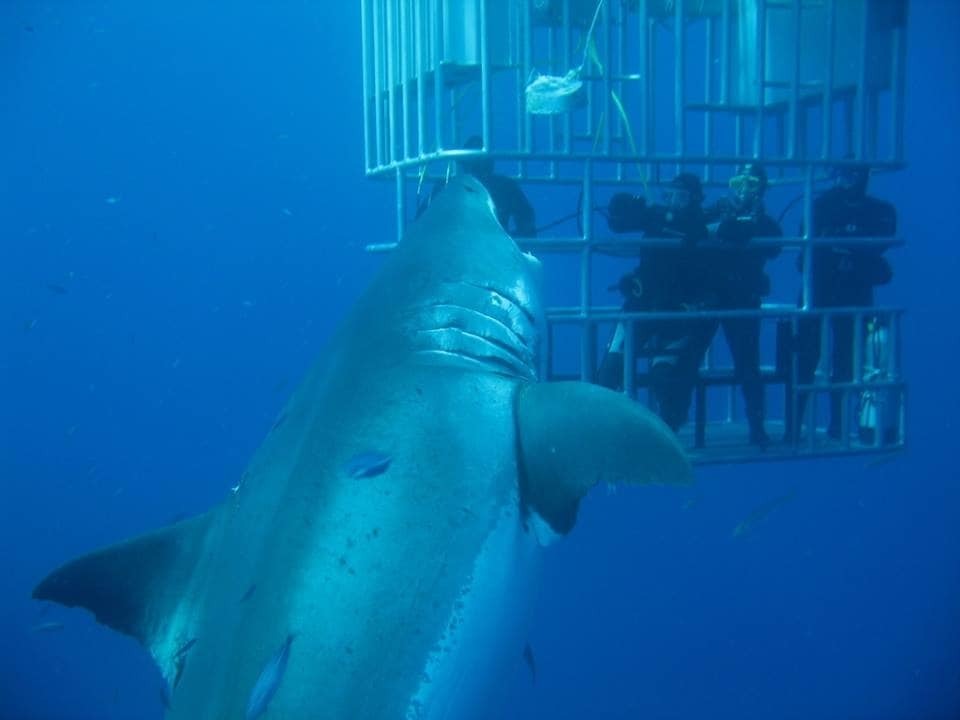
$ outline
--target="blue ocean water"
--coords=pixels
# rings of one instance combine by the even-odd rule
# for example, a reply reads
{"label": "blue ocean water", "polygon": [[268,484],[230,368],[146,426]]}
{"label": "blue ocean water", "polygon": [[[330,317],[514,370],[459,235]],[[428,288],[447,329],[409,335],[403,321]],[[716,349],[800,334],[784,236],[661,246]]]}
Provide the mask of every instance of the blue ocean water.
{"label": "blue ocean water", "polygon": [[[206,509],[225,497],[291,392],[379,261],[361,251],[365,242],[390,239],[394,223],[393,186],[363,178],[358,8],[351,2],[232,3],[0,2],[0,552],[0,718],[160,718],[159,675],[134,641],[100,627],[84,612],[42,607],[29,599],[30,590],[52,567],[81,552]],[[573,533],[551,550],[530,639],[538,670],[535,686],[521,668],[510,689],[509,718],[735,717],[740,718],[960,718],[960,499],[955,462],[960,332],[957,118],[960,114],[960,8],[948,0],[916,0],[910,7],[906,170],[876,179],[874,192],[896,203],[907,247],[891,252],[896,279],[880,293],[881,302],[908,306],[903,357],[910,385],[908,452],[881,465],[858,459],[700,469],[695,495],[646,487],[590,496]],[[756,506],[794,490],[796,496],[742,539],[730,533]],[[31,632],[39,623],[64,623],[61,630]]]}

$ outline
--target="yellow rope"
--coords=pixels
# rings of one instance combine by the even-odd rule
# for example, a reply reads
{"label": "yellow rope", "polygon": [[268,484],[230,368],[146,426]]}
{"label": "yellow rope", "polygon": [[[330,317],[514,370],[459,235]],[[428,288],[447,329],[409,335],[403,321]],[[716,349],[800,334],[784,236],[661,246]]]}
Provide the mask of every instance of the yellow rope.
{"label": "yellow rope", "polygon": [[[614,103],[624,124],[628,140],[632,153],[636,156],[638,153],[631,126],[624,107],[619,97],[615,91],[611,90],[611,95]],[[648,179],[639,162],[636,163],[638,173],[644,186],[644,195],[648,194],[648,190],[647,185]]]}

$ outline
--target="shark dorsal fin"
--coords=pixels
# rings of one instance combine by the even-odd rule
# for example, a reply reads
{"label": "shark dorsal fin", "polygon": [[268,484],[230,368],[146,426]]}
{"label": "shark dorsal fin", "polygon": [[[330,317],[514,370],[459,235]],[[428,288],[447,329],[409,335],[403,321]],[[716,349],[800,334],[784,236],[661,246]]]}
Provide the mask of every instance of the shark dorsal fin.
{"label": "shark dorsal fin", "polygon": [[208,533],[211,514],[206,514],[180,522],[172,526],[95,551],[71,561],[54,571],[38,584],[33,591],[33,599],[56,602],[69,607],[82,607],[92,612],[100,623],[137,639],[161,662],[157,647],[171,638],[169,619],[182,600]]}
{"label": "shark dorsal fin", "polygon": [[527,506],[545,520],[556,533],[567,533],[574,525],[580,501],[597,482],[653,483],[683,483],[691,480],[691,469],[683,449],[672,431],[650,411],[623,395],[598,386],[580,382],[557,382],[525,385],[518,394],[516,412],[520,450],[522,497]]}

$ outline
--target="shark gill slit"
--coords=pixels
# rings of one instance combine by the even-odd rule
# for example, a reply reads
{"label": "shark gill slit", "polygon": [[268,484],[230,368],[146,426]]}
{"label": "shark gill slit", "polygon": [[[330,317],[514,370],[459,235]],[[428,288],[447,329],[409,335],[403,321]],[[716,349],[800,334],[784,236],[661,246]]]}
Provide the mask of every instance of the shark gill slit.
{"label": "shark gill slit", "polygon": [[504,331],[517,345],[521,345],[528,349],[532,356],[533,352],[531,341],[526,332],[527,328],[517,328],[506,322],[501,318],[491,315],[484,314],[478,310],[453,303],[438,303],[433,307],[439,310],[452,310],[465,315],[479,318],[491,322]]}
{"label": "shark gill slit", "polygon": [[[499,373],[526,379],[534,377],[535,371],[530,360],[521,356],[515,347],[507,345],[485,336],[470,332],[455,326],[445,326],[417,330],[417,336],[431,339],[425,346],[416,351],[421,354],[442,356],[464,360],[473,365]],[[473,341],[475,347],[470,347],[470,343],[458,342],[454,344],[433,341],[433,337],[440,333],[446,340],[452,336]],[[479,353],[480,348],[489,348],[489,353]]]}

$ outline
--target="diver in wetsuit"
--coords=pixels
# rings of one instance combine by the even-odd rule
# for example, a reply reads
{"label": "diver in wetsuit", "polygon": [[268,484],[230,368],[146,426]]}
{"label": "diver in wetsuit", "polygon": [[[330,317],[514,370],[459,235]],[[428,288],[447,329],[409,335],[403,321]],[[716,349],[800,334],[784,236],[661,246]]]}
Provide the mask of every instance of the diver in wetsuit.
{"label": "diver in wetsuit", "polygon": [[[704,250],[704,258],[709,278],[708,283],[713,292],[713,308],[721,310],[760,309],[762,300],[770,292],[770,280],[764,269],[765,262],[780,255],[779,246],[759,246],[750,242],[756,238],[782,237],[782,231],[778,223],[764,211],[764,195],[768,186],[767,174],[759,163],[749,163],[730,179],[731,197],[716,204],[711,213],[721,217],[715,231],[716,242]],[[731,353],[736,378],[741,385],[749,431],[749,443],[764,447],[770,443],[764,427],[764,390],[760,373],[760,317],[750,318],[725,318],[719,321]]]}
{"label": "diver in wetsuit", "polygon": [[[891,282],[893,272],[884,255],[887,245],[838,245],[818,245],[813,250],[812,306],[816,308],[837,307],[868,307],[874,304],[874,287]],[[895,235],[897,224],[896,210],[892,204],[867,195],[870,167],[862,165],[847,165],[835,169],[835,185],[815,199],[813,207],[813,235],[817,237],[851,238],[862,237],[891,237]],[[850,382],[853,378],[854,322],[853,316],[835,316],[830,323],[832,331],[832,383]],[[798,376],[801,384],[811,384],[821,353],[821,317],[803,319],[800,323],[797,341]],[[831,392],[828,434],[835,439],[841,438],[842,392]],[[807,396],[799,395],[796,418],[803,418]],[[793,417],[787,417],[787,438],[794,437]],[[801,254],[797,267],[803,270]]]}
{"label": "diver in wetsuit", "polygon": [[[699,179],[694,174],[684,173],[677,176],[663,188],[663,204],[648,205],[645,198],[622,193],[612,196],[608,206],[608,225],[613,232],[643,232],[646,237],[680,240],[678,245],[642,248],[638,267],[620,279],[618,286],[624,298],[623,310],[627,312],[648,311],[681,311],[703,306],[703,267],[698,254],[698,247],[707,237],[706,222],[702,207],[703,193]],[[650,384],[655,404],[662,419],[676,431],[686,420],[700,364],[712,335],[711,323],[700,320],[636,323],[635,347],[651,351]],[[599,369],[597,379],[599,384],[618,390],[623,388],[624,368],[623,344],[626,328],[620,323]]]}

